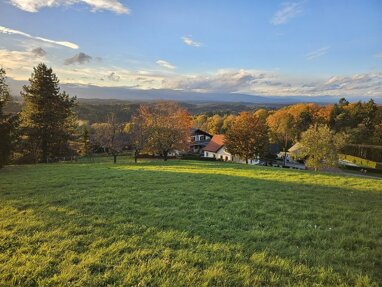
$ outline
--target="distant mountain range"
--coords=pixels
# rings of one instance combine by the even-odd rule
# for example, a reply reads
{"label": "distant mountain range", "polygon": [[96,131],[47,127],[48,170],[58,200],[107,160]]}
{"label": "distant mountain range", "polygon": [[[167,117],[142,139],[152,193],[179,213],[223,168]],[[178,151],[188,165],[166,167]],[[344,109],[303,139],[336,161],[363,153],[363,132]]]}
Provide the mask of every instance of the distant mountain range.
{"label": "distant mountain range", "polygon": [[[262,96],[234,93],[202,93],[187,91],[163,89],[143,90],[124,87],[102,87],[91,85],[65,84],[61,84],[61,88],[71,95],[78,98],[89,99],[102,99],[136,101],[143,102],[147,101],[168,100],[183,102],[197,102],[201,103],[205,102],[240,103],[267,104],[279,104],[283,105],[303,102],[326,103],[334,103],[338,101],[340,97],[330,96]],[[9,85],[13,94],[18,95],[23,85],[28,83],[25,81],[20,81],[9,79]],[[361,100],[366,102],[369,98],[362,96],[357,97],[351,96],[345,98],[352,102]],[[382,97],[372,99],[377,103],[382,105]]]}

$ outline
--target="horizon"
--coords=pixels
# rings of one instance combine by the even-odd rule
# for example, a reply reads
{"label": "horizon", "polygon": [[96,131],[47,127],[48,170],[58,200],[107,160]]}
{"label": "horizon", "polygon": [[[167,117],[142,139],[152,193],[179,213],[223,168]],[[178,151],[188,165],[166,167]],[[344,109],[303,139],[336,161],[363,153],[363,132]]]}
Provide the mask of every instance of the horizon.
{"label": "horizon", "polygon": [[[0,64],[6,71],[14,90],[19,81],[27,81],[36,65],[42,61],[52,68],[63,85],[90,89],[88,93],[101,93],[106,89],[125,89],[126,93],[133,90],[152,91],[171,91],[175,94],[186,93],[204,96],[209,94],[261,96],[265,97],[290,96],[311,97],[355,98],[365,100],[382,98],[382,40],[380,29],[382,25],[382,3],[378,1],[339,1],[333,2],[296,1],[292,2],[278,1],[271,2],[243,1],[238,5],[231,1],[222,1],[218,4],[204,1],[164,1],[160,2],[104,0],[100,1],[59,1],[12,0],[0,2]],[[113,98],[105,94],[105,98]]]}

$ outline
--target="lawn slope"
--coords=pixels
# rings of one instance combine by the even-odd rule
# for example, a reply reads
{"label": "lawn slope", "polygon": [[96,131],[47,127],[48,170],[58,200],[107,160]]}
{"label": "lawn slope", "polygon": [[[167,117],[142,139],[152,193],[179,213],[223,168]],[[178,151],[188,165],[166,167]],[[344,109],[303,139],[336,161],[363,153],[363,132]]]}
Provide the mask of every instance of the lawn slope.
{"label": "lawn slope", "polygon": [[370,179],[223,163],[188,161],[149,161],[136,164],[127,161],[116,165],[108,163],[88,163],[10,166],[0,171],[0,286],[114,286],[287,286],[341,285],[346,286],[377,286],[382,284],[382,229],[382,180]]}

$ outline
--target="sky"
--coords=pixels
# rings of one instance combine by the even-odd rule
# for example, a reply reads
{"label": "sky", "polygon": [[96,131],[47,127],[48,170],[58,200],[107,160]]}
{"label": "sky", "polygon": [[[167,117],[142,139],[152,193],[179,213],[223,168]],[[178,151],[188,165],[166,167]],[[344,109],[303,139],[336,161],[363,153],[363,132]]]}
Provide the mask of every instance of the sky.
{"label": "sky", "polygon": [[251,95],[318,96],[326,95],[343,96],[382,97],[382,0],[304,0],[300,1],[210,0],[160,0],[0,0],[0,65],[6,70],[8,77],[17,80],[27,80],[38,63],[43,62],[52,67],[62,83],[108,87],[122,87],[138,89],[167,89],[202,92],[246,93]]}

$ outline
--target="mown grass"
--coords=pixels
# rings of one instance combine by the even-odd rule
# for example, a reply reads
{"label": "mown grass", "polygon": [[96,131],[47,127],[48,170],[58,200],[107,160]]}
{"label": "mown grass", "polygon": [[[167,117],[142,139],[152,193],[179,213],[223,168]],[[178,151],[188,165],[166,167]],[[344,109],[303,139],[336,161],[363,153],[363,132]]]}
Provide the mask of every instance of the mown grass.
{"label": "mown grass", "polygon": [[147,161],[136,164],[124,160],[119,164],[103,163],[86,163],[10,166],[0,171],[0,286],[255,286],[377,286],[382,284],[382,232],[381,228],[382,210],[382,180],[372,179],[224,163],[187,161]]}

